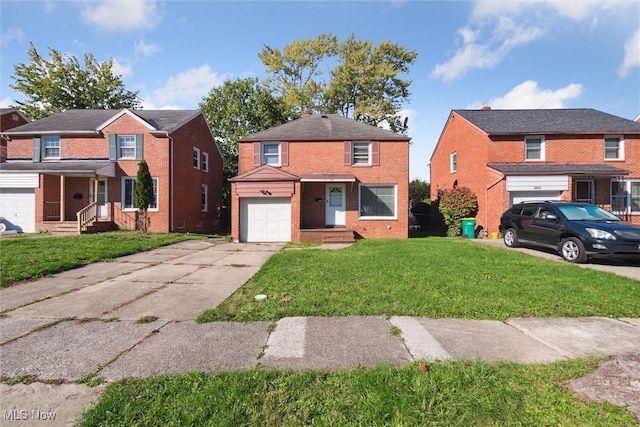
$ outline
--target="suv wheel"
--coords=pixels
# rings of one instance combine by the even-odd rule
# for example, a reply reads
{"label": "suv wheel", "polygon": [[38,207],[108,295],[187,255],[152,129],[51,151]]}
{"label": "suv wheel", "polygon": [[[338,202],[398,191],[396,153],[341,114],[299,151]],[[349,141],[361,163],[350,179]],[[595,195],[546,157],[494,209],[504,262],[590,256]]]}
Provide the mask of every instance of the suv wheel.
{"label": "suv wheel", "polygon": [[560,253],[564,260],[573,263],[584,263],[588,258],[586,254],[584,246],[581,240],[577,238],[573,237],[563,239],[560,243]]}
{"label": "suv wheel", "polygon": [[517,235],[516,230],[512,228],[510,228],[505,231],[503,238],[504,242],[507,247],[517,247],[519,243]]}

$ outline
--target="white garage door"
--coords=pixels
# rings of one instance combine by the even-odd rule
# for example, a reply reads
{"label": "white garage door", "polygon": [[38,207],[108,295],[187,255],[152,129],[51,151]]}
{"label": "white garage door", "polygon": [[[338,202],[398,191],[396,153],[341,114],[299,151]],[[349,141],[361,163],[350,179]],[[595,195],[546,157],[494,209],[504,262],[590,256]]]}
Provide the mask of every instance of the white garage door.
{"label": "white garage door", "polygon": [[511,200],[511,205],[523,202],[530,201],[555,201],[560,200],[561,192],[555,191],[540,191],[536,192],[535,191],[531,192],[510,192]]}
{"label": "white garage door", "polygon": [[241,206],[241,225],[240,240],[244,242],[287,242],[291,240],[291,208],[290,199],[286,198],[262,199],[253,199],[242,199]]}
{"label": "white garage door", "polygon": [[4,218],[3,222],[8,230],[12,229],[23,232],[35,232],[35,198],[34,189],[30,188],[26,189],[14,188],[4,188],[0,190],[0,217]]}

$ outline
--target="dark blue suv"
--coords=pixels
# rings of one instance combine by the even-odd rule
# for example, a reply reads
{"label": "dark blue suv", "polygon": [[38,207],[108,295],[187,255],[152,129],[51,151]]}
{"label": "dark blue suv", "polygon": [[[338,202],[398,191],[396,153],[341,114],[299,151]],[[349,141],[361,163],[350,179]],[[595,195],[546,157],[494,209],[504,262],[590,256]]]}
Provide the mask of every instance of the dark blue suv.
{"label": "dark blue suv", "polygon": [[580,203],[547,201],[543,202],[525,202],[514,205],[502,214],[499,228],[506,246],[515,247],[522,243],[546,247],[554,249],[568,262],[583,263],[593,256],[628,256],[640,258],[640,227],[624,221],[610,212],[595,205]]}

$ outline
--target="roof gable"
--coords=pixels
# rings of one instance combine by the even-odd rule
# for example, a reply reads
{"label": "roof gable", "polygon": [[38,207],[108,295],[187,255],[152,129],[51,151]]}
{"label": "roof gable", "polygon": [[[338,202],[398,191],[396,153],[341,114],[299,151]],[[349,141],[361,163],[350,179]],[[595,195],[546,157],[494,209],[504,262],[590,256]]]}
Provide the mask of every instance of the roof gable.
{"label": "roof gable", "polygon": [[640,123],[593,109],[543,109],[521,110],[452,110],[457,114],[483,131],[490,135],[534,134],[640,134]]}
{"label": "roof gable", "polygon": [[232,182],[237,181],[299,181],[300,177],[269,165],[264,165],[232,178],[228,180]]}
{"label": "roof gable", "polygon": [[241,138],[240,142],[255,141],[328,141],[363,140],[398,141],[408,142],[410,137],[394,133],[375,126],[360,122],[334,114],[324,115],[312,114],[266,130]]}

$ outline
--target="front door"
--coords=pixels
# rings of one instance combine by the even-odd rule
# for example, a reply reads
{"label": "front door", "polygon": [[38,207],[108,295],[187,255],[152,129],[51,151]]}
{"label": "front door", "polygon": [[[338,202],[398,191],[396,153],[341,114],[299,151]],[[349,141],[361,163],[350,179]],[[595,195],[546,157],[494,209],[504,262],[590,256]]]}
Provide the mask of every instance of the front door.
{"label": "front door", "polygon": [[[106,179],[100,179],[98,183],[97,214],[98,218],[107,218],[107,183]],[[89,201],[91,204],[94,200],[94,187],[95,183],[94,179],[91,179],[89,185]]]}
{"label": "front door", "polygon": [[326,226],[342,226],[346,225],[346,205],[345,184],[326,184]]}

